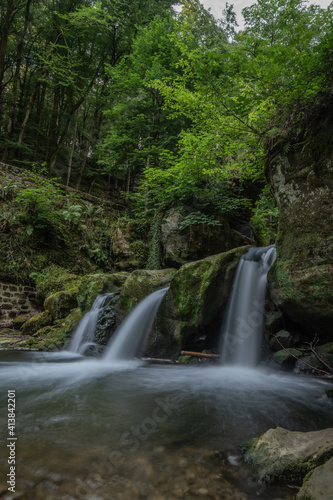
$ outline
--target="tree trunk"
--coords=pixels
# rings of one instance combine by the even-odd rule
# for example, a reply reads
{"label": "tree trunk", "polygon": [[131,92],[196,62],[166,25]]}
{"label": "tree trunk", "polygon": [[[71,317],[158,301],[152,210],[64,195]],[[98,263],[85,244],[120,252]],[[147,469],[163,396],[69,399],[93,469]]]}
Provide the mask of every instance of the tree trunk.
{"label": "tree trunk", "polygon": [[32,94],[29,100],[24,119],[21,126],[18,140],[18,144],[19,146],[22,142],[23,137],[26,126],[33,108],[35,97],[40,83],[39,79],[36,84]]}
{"label": "tree trunk", "polygon": [[17,55],[16,66],[13,83],[13,87],[10,107],[6,138],[6,144],[2,159],[3,163],[7,161],[9,147],[8,142],[12,136],[14,120],[15,112],[15,108],[17,93],[18,83],[21,65],[23,41],[25,37],[27,30],[29,21],[29,17],[30,5],[32,0],[27,0],[25,15],[25,20],[23,30],[19,41],[17,45]]}
{"label": "tree trunk", "polygon": [[3,22],[1,24],[1,31],[0,54],[0,99],[4,88],[3,81],[5,70],[5,62],[6,52],[11,21],[12,14],[13,12],[14,0],[7,0],[7,7],[6,12],[4,16]]}
{"label": "tree trunk", "polygon": [[72,162],[75,148],[76,142],[77,133],[78,121],[80,113],[80,107],[77,112],[76,118],[73,135],[72,141],[72,145],[70,155],[68,167],[67,177],[66,186],[67,188],[69,185],[70,179],[72,166]]}
{"label": "tree trunk", "polygon": [[82,162],[78,180],[76,185],[76,189],[79,189],[81,184],[83,175],[86,165],[88,155],[92,140],[94,131],[95,128],[100,107],[97,107],[94,114],[89,133],[86,144],[84,155]]}

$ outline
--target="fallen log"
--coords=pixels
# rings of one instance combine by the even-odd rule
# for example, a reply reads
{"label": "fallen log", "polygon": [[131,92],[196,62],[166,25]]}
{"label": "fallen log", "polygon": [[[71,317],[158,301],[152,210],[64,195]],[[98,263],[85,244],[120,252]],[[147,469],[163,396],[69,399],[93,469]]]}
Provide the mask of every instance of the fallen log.
{"label": "fallen log", "polygon": [[181,351],[181,355],[184,356],[200,357],[207,358],[219,358],[220,356],[220,354],[213,354],[203,353],[188,351]]}

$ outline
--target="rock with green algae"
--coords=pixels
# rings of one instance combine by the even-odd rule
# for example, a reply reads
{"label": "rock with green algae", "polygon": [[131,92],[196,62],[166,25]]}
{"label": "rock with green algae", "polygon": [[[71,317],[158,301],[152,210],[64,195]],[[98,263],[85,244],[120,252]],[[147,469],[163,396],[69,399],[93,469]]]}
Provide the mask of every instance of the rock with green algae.
{"label": "rock with green algae", "polygon": [[180,268],[175,275],[157,316],[154,330],[149,342],[148,355],[177,359],[181,350],[193,345],[199,337],[217,329],[221,323],[222,316],[227,304],[236,270],[240,258],[250,247],[242,247],[198,261],[186,264]]}
{"label": "rock with green algae", "polygon": [[31,315],[24,314],[18,316],[12,320],[12,324],[14,329],[20,329],[26,321],[28,321],[31,317]]}
{"label": "rock with green algae", "polygon": [[85,312],[89,311],[94,301],[98,295],[108,293],[119,291],[119,277],[117,272],[115,275],[105,274],[99,274],[89,275],[82,277],[79,287],[77,295],[77,302],[82,311]]}
{"label": "rock with green algae", "polygon": [[178,361],[178,363],[183,364],[198,364],[199,362],[199,358],[188,355],[182,355],[184,356],[179,356]]}
{"label": "rock with green algae", "polygon": [[333,197],[333,95],[326,95],[304,115],[304,121],[283,131],[283,136],[276,138],[275,145],[271,146],[267,156],[266,174],[278,205],[280,214],[278,235],[276,243],[278,259],[269,272],[269,281],[272,298],[286,317],[299,326],[308,334],[313,335],[320,332],[321,339],[332,340],[333,310],[333,205],[331,201]]}
{"label": "rock with green algae", "polygon": [[162,270],[136,270],[130,274],[123,286],[121,293],[121,305],[125,315],[126,315],[142,300],[148,295],[160,289],[167,287],[170,283],[177,271],[176,269],[164,269]]}
{"label": "rock with green algae", "polygon": [[49,312],[55,320],[66,317],[70,311],[78,306],[77,296],[78,292],[78,288],[74,287],[66,291],[60,291],[53,294],[46,298],[44,302],[44,306],[45,310]]}
{"label": "rock with green algae", "polygon": [[273,354],[273,360],[277,363],[281,365],[282,365],[287,362],[294,360],[294,364],[298,361],[296,360],[300,358],[305,355],[304,354],[303,352],[295,348],[290,348],[286,349],[282,349],[278,351]]}
{"label": "rock with green algae", "polygon": [[308,473],[305,477],[301,488],[296,496],[296,500],[331,500],[333,497],[333,457],[324,464],[316,468],[312,471]]}
{"label": "rock with green algae", "polygon": [[70,335],[81,319],[82,317],[81,309],[77,308],[71,311],[66,317],[60,320],[56,320],[53,325],[48,325],[36,331],[32,337],[22,343],[19,344],[20,347],[30,347],[45,350],[54,350],[64,346],[70,340]]}
{"label": "rock with green algae", "polygon": [[295,367],[295,371],[299,373],[317,373],[319,369],[321,371],[330,372],[325,364],[333,370],[333,355],[324,352],[320,355],[320,359],[325,363],[323,363],[313,354],[307,355],[298,361],[297,362]]}
{"label": "rock with green algae", "polygon": [[271,429],[258,438],[255,438],[243,445],[244,457],[245,461],[252,467],[255,477],[260,480],[269,483],[276,481],[297,481],[305,476],[309,471],[324,463],[333,456],[333,428],[309,432],[300,432],[290,431],[280,427],[275,429]]}
{"label": "rock with green algae", "polygon": [[21,329],[24,335],[32,335],[42,328],[52,323],[52,316],[50,312],[49,311],[45,311],[43,312],[33,316],[27,321],[22,325]]}

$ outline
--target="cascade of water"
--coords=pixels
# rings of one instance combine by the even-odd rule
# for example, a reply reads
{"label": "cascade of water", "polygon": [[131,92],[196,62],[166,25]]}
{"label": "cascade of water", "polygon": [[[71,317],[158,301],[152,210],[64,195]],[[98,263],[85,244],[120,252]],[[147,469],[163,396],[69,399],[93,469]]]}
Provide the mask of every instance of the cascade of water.
{"label": "cascade of water", "polygon": [[265,314],[265,299],[268,270],[276,259],[275,245],[269,247],[251,248],[241,259],[238,265],[232,289],[221,330],[220,350],[222,363],[226,363],[247,366],[255,366],[260,360],[262,330]]}
{"label": "cascade of water", "polygon": [[97,296],[94,302],[91,309],[85,314],[77,326],[74,331],[69,345],[67,349],[68,351],[80,354],[82,354],[87,346],[90,345],[94,342],[95,330],[99,315],[104,306],[106,301],[112,294],[105,294]]}
{"label": "cascade of water", "polygon": [[151,294],[141,301],[121,324],[112,337],[108,345],[105,353],[103,357],[111,361],[117,361],[132,359],[138,352],[144,348],[145,342],[149,334],[159,306],[168,288],[164,288]]}

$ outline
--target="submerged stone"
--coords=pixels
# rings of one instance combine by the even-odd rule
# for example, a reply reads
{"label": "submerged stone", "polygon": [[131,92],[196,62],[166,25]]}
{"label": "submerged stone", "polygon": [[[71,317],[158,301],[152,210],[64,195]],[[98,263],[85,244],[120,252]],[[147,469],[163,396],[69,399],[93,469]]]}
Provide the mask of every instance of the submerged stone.
{"label": "submerged stone", "polygon": [[245,450],[244,459],[253,469],[255,475],[258,479],[269,483],[276,481],[287,480],[296,481],[304,477],[304,475],[319,465],[321,465],[333,456],[333,428],[310,432],[299,432],[289,431],[278,426],[276,429],[271,429],[258,438],[255,438],[244,445]]}

